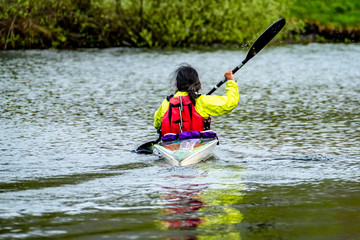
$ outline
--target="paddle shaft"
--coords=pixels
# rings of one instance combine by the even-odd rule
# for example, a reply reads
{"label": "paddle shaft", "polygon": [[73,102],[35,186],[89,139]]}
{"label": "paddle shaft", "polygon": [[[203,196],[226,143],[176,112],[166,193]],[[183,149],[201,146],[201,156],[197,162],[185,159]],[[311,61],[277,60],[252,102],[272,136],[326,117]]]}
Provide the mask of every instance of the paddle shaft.
{"label": "paddle shaft", "polygon": [[[223,84],[228,80],[226,79],[224,79],[222,80],[211,89],[207,94],[207,95],[211,95],[214,92]],[[234,74],[245,65],[246,61],[245,64],[243,61],[241,64],[235,67],[232,71],[233,75]]]}

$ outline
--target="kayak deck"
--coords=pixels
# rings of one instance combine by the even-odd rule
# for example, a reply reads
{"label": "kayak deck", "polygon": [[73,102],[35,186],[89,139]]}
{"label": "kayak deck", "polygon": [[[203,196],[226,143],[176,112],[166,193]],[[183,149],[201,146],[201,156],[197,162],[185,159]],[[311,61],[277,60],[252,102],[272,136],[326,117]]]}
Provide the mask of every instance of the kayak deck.
{"label": "kayak deck", "polygon": [[162,142],[154,145],[155,148],[166,161],[172,165],[177,166],[184,166],[194,164],[198,162],[206,159],[210,157],[215,147],[218,143],[218,139],[211,138],[209,139],[195,139],[177,140],[169,142]]}

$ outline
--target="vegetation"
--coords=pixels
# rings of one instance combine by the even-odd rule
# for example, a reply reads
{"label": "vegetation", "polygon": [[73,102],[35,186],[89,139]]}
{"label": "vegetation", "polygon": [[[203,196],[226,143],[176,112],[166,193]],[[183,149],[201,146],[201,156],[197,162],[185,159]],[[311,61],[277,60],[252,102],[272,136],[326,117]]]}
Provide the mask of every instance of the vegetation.
{"label": "vegetation", "polygon": [[292,15],[295,17],[309,21],[316,22],[325,26],[333,26],[342,28],[346,28],[347,26],[354,27],[360,27],[359,15],[360,17],[360,1],[346,0],[330,0],[326,1],[322,0],[311,0],[306,1],[302,0],[296,0],[291,7]]}
{"label": "vegetation", "polygon": [[[244,0],[240,1],[230,0],[209,1],[201,0],[189,0],[176,1],[168,0],[24,0],[0,0],[0,49],[29,48],[68,48],[130,46],[139,47],[171,47],[221,44],[225,45],[234,44],[238,45],[250,42],[270,24],[281,17],[287,18],[288,22],[285,29],[280,37],[288,39],[287,32],[292,33],[296,37],[299,32],[308,33],[312,31],[318,34],[325,29],[330,35],[336,33],[346,33],[358,35],[356,31],[360,28],[357,18],[360,12],[360,2],[348,0],[333,0],[329,1],[317,0],[312,1],[292,0]],[[354,39],[348,36],[350,40]]]}
{"label": "vegetation", "polygon": [[287,0],[250,0],[236,1],[232,0],[210,1],[201,0],[197,1],[189,0],[176,1],[168,0],[107,0],[103,1],[75,0],[0,0],[0,27],[1,47],[6,49],[13,48],[49,48],[107,47],[124,45],[142,47],[153,47],[201,45],[207,45],[215,43],[226,44],[237,43],[245,43],[270,24],[282,16],[287,17],[289,13],[287,6]]}
{"label": "vegetation", "polygon": [[291,16],[303,20],[306,24],[303,33],[309,35],[313,35],[315,41],[325,41],[329,40],[334,41],[348,42],[353,41],[358,42],[360,39],[360,23],[359,19],[360,13],[360,1],[346,0],[311,0],[306,1],[302,0],[295,0],[291,6]]}

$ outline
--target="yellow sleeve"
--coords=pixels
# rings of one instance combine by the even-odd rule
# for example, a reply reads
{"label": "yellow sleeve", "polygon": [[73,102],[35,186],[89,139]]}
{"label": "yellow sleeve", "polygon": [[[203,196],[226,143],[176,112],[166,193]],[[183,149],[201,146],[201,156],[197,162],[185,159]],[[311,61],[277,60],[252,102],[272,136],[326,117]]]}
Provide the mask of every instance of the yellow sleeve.
{"label": "yellow sleeve", "polygon": [[162,118],[168,109],[169,105],[169,102],[165,99],[160,106],[159,109],[155,112],[154,117],[154,126],[156,129],[160,129],[162,121]]}
{"label": "yellow sleeve", "polygon": [[234,81],[226,81],[226,96],[208,95],[201,95],[196,101],[195,109],[202,117],[207,118],[210,116],[222,115],[228,113],[234,109],[238,105],[239,99],[238,84]]}

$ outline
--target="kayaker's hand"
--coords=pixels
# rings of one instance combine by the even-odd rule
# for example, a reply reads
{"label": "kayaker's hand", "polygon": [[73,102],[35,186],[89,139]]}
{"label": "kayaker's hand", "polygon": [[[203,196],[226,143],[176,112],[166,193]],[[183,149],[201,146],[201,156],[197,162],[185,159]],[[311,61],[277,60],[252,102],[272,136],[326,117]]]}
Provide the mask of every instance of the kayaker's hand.
{"label": "kayaker's hand", "polygon": [[224,75],[227,81],[228,80],[234,80],[234,78],[231,68],[229,71],[224,74]]}

